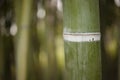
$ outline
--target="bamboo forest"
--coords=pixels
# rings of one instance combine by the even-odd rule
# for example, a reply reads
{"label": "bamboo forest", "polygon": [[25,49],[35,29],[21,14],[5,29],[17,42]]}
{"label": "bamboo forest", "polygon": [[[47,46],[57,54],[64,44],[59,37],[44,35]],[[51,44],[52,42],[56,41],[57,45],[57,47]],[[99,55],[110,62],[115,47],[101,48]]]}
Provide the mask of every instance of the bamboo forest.
{"label": "bamboo forest", "polygon": [[120,22],[120,0],[0,0],[0,80],[120,80]]}

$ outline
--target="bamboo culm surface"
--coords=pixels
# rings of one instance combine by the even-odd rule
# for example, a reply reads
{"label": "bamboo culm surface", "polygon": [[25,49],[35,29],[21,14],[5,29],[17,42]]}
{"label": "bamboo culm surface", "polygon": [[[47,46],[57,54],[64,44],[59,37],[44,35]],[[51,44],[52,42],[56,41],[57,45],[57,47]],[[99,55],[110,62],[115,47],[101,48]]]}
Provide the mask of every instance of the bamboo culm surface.
{"label": "bamboo culm surface", "polygon": [[[100,45],[100,41],[94,41],[94,40],[90,42],[74,42],[65,40],[65,56],[66,68],[67,76],[68,80],[101,80],[101,60]],[[99,1],[97,0],[63,0],[63,6],[64,24],[64,34],[67,33],[96,33],[96,32],[100,33],[99,15]]]}

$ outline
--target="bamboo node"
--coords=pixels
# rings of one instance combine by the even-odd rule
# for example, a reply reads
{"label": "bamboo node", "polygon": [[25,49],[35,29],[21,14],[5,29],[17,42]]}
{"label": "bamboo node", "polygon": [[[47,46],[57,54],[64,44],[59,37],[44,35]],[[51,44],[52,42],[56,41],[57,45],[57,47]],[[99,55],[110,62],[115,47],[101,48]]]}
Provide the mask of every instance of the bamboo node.
{"label": "bamboo node", "polygon": [[63,36],[65,41],[76,42],[89,42],[100,41],[100,36],[101,38],[100,32],[95,32],[91,33],[64,33]]}

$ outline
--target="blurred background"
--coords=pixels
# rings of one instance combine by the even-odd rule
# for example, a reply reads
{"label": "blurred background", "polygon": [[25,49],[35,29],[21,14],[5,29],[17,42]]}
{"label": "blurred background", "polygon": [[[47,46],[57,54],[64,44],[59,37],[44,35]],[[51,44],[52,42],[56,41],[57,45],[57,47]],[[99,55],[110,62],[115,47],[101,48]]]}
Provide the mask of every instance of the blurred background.
{"label": "blurred background", "polygon": [[102,62],[102,80],[118,80],[120,79],[119,76],[119,70],[120,64],[119,66],[120,62],[119,60],[120,56],[119,58],[120,50],[119,52],[120,44],[119,40],[120,38],[120,30],[119,32],[120,26],[120,1],[118,0],[100,0],[100,25],[102,37],[101,42],[101,46]]}
{"label": "blurred background", "polygon": [[[0,0],[0,80],[69,80],[66,76],[65,63],[64,42],[63,35],[63,30],[64,26],[63,25],[64,19],[63,15],[64,15],[63,9],[64,7],[62,1],[63,0]],[[120,0],[99,0],[100,21],[101,41],[101,48],[102,72],[102,80],[119,80],[120,78],[120,40],[120,7]]]}

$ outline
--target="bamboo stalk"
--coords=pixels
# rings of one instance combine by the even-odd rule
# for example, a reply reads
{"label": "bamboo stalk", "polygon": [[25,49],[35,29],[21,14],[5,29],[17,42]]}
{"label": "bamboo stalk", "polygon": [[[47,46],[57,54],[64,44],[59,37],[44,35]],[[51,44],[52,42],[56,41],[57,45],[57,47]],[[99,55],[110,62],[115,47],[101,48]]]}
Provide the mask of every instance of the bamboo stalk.
{"label": "bamboo stalk", "polygon": [[37,15],[38,19],[37,24],[37,34],[39,42],[40,46],[39,44],[39,50],[38,55],[37,59],[38,57],[39,69],[39,75],[42,75],[38,77],[40,78],[38,79],[43,80],[48,80],[48,71],[49,73],[48,69],[49,71],[48,66],[48,55],[46,47],[47,47],[46,41],[47,43],[47,39],[46,34],[47,36],[46,32],[46,28],[45,21],[46,11],[44,7],[45,7],[43,3],[43,1],[40,1],[38,5],[38,10]]}
{"label": "bamboo stalk", "polygon": [[[30,39],[29,41],[30,37],[30,32],[29,34],[31,27],[30,29],[31,17],[30,17],[32,14],[32,6],[33,0],[23,0],[21,1],[17,0],[15,1],[16,5],[15,7],[16,7],[15,11],[16,10],[16,18],[18,28],[18,32],[16,38],[17,36],[16,40],[17,44],[16,48],[17,46],[16,51],[16,64],[17,66],[16,73],[17,71],[16,75],[17,75],[16,79],[19,80],[26,80],[27,78],[27,74],[26,76],[27,72],[27,57],[29,53],[29,47],[30,41],[29,43]],[[20,11],[17,10],[18,9],[20,9]],[[18,3],[20,2],[21,4]]]}
{"label": "bamboo stalk", "polygon": [[52,80],[56,80],[63,79],[64,65],[65,67],[64,58],[64,48],[63,44],[62,29],[63,29],[62,26],[62,21],[58,18],[57,9],[57,0],[46,0],[45,4],[46,12],[46,24],[47,40],[47,45],[48,59],[49,63],[48,61],[49,71],[49,79]]}
{"label": "bamboo stalk", "polygon": [[[89,41],[89,39],[90,35],[92,40],[92,36],[91,34],[95,35],[97,33],[99,34],[100,32],[99,15],[99,1],[97,0],[63,0],[64,24],[64,30],[65,46],[65,53],[66,67],[68,80],[101,80],[101,62],[100,45],[100,40],[94,40],[98,38],[93,38],[93,40]],[[66,34],[68,34],[69,38],[65,36],[68,36]],[[98,36],[96,37],[100,37],[100,35],[96,35]],[[75,34],[77,33],[78,35]],[[77,39],[76,37],[77,35]]]}
{"label": "bamboo stalk", "polygon": [[45,25],[46,23],[46,32],[47,36],[46,34],[47,39],[46,43],[47,47],[48,59],[49,63],[48,61],[49,73],[48,71],[49,76],[48,74],[49,80],[56,80],[57,78],[57,71],[56,62],[55,47],[55,42],[54,44],[55,39],[54,41],[55,37],[54,29],[56,26],[56,0],[50,0],[52,1],[48,0],[45,0],[45,4],[46,14],[45,23],[46,21]]}
{"label": "bamboo stalk", "polygon": [[[59,19],[57,12],[57,5],[56,7],[57,3],[56,0],[54,1],[55,0],[50,1],[46,0],[45,2],[45,6],[46,10],[45,11],[44,6],[40,6],[42,7],[40,8],[43,12],[40,13],[46,12],[45,13],[46,18],[45,19],[39,16],[38,22],[38,26],[37,29],[38,27],[39,38],[40,46],[39,53],[40,65],[42,69],[43,73],[42,72],[43,78],[41,79],[45,80],[52,79],[56,80],[59,79],[63,79],[64,67],[65,63],[64,65],[64,48],[63,44],[62,29],[63,29],[62,26],[62,20]],[[43,3],[42,5],[44,5]],[[41,2],[42,4],[42,1]],[[47,71],[48,70],[50,71]]]}
{"label": "bamboo stalk", "polygon": [[3,43],[2,39],[3,41],[2,36],[0,31],[0,80],[3,80],[4,72],[4,58],[3,47]]}
{"label": "bamboo stalk", "polygon": [[58,80],[64,80],[65,78],[65,60],[64,47],[63,33],[63,16],[62,11],[59,11],[58,8],[56,14],[57,12],[56,16],[57,14],[56,18],[57,16],[55,31],[55,48],[56,60],[58,72]]}

